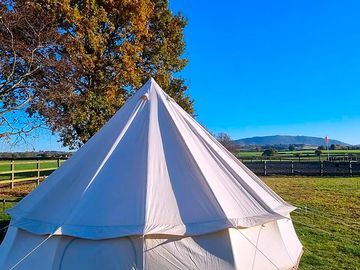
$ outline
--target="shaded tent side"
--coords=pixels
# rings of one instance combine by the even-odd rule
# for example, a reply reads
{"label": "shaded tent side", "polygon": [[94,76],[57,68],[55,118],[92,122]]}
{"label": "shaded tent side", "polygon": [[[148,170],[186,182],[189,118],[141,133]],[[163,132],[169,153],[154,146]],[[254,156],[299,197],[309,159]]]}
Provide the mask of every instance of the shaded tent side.
{"label": "shaded tent side", "polygon": [[230,270],[243,269],[263,270],[268,269],[292,269],[297,266],[302,251],[302,247],[293,228],[291,221],[287,220],[281,220],[246,229],[227,229],[214,233],[191,237],[156,235],[123,237],[104,240],[92,240],[63,236],[43,236],[35,235],[11,226],[4,242],[0,249],[0,264],[3,269],[10,269],[15,265],[17,270],[27,270],[30,262],[33,269],[42,270],[57,270],[80,269],[94,270],[103,269],[146,269],[150,270],[159,269],[226,269]]}

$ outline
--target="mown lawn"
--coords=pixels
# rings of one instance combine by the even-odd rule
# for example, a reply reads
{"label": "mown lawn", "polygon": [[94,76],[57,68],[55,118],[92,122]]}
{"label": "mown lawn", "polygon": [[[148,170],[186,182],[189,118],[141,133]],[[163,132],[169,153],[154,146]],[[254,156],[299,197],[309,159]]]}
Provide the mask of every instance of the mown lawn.
{"label": "mown lawn", "polygon": [[[36,160],[15,160],[14,165],[14,171],[29,170],[33,170],[37,169],[37,167]],[[1,174],[2,173],[6,171],[10,171],[12,166],[8,163],[12,162],[8,160],[1,160],[0,163],[0,180],[7,180],[11,179],[11,174],[7,173],[8,174]],[[58,162],[57,160],[41,160],[40,163],[40,169],[44,169],[57,168]],[[20,173],[15,173],[15,179],[19,179],[29,177],[33,177],[37,175],[37,172],[24,172]],[[47,175],[51,173],[51,171],[44,171],[40,173],[42,176]],[[61,161],[62,165],[63,161]]]}
{"label": "mown lawn", "polygon": [[276,177],[264,177],[263,180],[276,192],[289,202],[299,207],[292,215],[294,224],[299,237],[304,246],[304,254],[301,261],[300,269],[304,270],[311,269],[360,269],[360,177],[354,178],[332,178],[298,177],[294,178]]}
{"label": "mown lawn", "polygon": [[[304,253],[300,265],[300,270],[319,270],[360,269],[360,177],[352,178],[327,178],[305,177],[264,177],[263,180],[276,192],[289,202],[299,207],[292,215],[294,224],[299,237],[304,246]],[[32,189],[35,187],[35,184],[17,186],[12,190],[4,188],[0,189],[0,199],[4,199],[19,200]],[[7,225],[9,218],[3,210],[10,207],[17,202],[6,203],[5,207],[1,207],[0,214],[0,226],[2,227]]]}

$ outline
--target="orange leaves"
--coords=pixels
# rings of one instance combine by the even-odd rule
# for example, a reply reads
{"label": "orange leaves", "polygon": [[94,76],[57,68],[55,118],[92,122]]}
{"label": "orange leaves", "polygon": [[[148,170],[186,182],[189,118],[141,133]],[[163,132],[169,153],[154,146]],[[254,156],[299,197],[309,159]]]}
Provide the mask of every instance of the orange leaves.
{"label": "orange leaves", "polygon": [[124,103],[131,93],[147,80],[149,76],[153,76],[170,95],[189,112],[193,111],[192,102],[185,94],[186,87],[183,80],[176,79],[173,73],[181,70],[187,62],[181,56],[185,46],[183,38],[183,29],[187,22],[182,16],[175,16],[170,12],[167,0],[36,0],[50,5],[57,19],[57,27],[62,28],[61,60],[64,64],[56,66],[53,70],[44,72],[43,77],[55,77],[51,83],[41,82],[46,90],[39,90],[39,99],[34,106],[48,122],[52,130],[59,133],[64,144],[68,146],[77,146],[91,137]]}

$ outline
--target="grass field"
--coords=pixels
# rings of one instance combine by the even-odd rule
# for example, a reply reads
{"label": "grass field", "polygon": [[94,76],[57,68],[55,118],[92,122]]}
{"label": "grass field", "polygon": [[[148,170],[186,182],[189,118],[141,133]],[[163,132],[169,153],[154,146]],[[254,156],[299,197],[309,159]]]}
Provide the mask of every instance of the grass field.
{"label": "grass field", "polygon": [[301,261],[300,269],[304,270],[311,269],[360,269],[360,178],[317,178],[313,177],[309,178],[301,177],[297,178],[271,177],[265,177],[264,180],[269,186],[286,200],[291,203],[299,207],[292,215],[295,227],[299,237],[304,246],[304,254]]}
{"label": "grass field", "polygon": [[[15,160],[14,165],[14,171],[29,170],[35,170],[37,167],[36,160]],[[10,160],[1,160],[0,163],[0,181],[3,180],[8,180],[12,177],[11,176],[10,174],[1,174],[1,172],[10,171],[11,169],[11,165],[9,164]],[[41,160],[40,164],[40,168],[42,169],[55,168],[57,167],[57,160]],[[18,179],[28,177],[36,176],[38,172],[25,172],[21,173],[16,173],[15,175],[15,179]],[[41,172],[41,175],[47,175],[52,171],[48,172],[44,171],[46,172]]]}
{"label": "grass field", "polygon": [[[311,161],[316,161],[320,159],[322,160],[326,160],[328,156],[328,151],[322,149],[322,153],[320,157],[315,154],[315,150],[299,150],[295,151],[280,151],[275,155],[267,158],[274,160],[280,159],[285,160],[299,160],[299,155],[301,160],[308,161],[313,160]],[[262,157],[263,151],[255,152],[257,151],[238,151],[236,154],[237,157],[243,160],[260,159],[267,157]],[[329,150],[330,157],[336,157],[343,156],[347,157],[349,155],[360,155],[360,150]]]}
{"label": "grass field", "polygon": [[[306,155],[309,154],[314,154],[314,151],[316,150],[299,150],[297,151],[279,151],[278,154],[280,155],[284,155],[291,154],[289,155],[296,154]],[[360,154],[360,150],[329,150],[329,154],[331,155],[346,154]],[[243,156],[261,156],[263,152],[261,151],[258,152],[254,151],[240,151],[237,153]],[[324,154],[327,154],[328,151],[326,150],[322,150]]]}
{"label": "grass field", "polygon": [[[360,150],[329,150],[329,154],[331,155],[346,154],[360,154]],[[310,154],[314,153],[315,150],[303,150],[299,151],[282,151],[278,153],[283,154],[288,154],[286,153],[293,154],[299,153],[302,154]],[[328,151],[326,150],[322,150],[324,154],[327,154]]]}
{"label": "grass field", "polygon": [[[305,177],[263,177],[264,181],[276,192],[289,202],[299,207],[292,215],[293,221],[298,235],[304,247],[304,253],[300,265],[301,270],[333,270],[345,269],[350,270],[360,269],[360,177],[354,178],[327,178]],[[19,200],[36,186],[33,184],[17,186],[13,190],[0,188],[0,199],[6,199]],[[5,226],[8,222],[9,217],[4,213],[4,207],[0,212],[0,225]],[[16,202],[11,203],[6,203],[5,208],[13,206]]]}

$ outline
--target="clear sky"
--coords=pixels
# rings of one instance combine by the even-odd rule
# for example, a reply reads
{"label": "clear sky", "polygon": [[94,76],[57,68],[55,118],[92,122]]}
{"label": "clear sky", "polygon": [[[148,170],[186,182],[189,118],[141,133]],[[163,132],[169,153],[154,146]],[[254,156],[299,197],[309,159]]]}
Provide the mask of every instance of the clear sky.
{"label": "clear sky", "polygon": [[257,0],[247,1],[188,1],[172,0],[170,5],[174,11],[181,11],[189,20],[185,33],[187,45],[186,55],[189,59],[189,65],[182,74],[188,81],[191,96],[195,99],[195,106],[199,121],[210,129],[216,132],[224,131],[236,138],[260,135],[286,134],[295,135],[325,136],[360,145],[360,1],[337,1],[325,0],[309,1],[305,0],[261,1]]}
{"label": "clear sky", "polygon": [[[214,132],[227,132],[234,138],[281,134],[295,135],[324,136],[360,145],[360,1],[302,0],[263,1],[257,0],[198,1],[170,0],[171,7],[174,12],[181,11],[188,19],[188,25],[185,31],[186,47],[185,55],[189,60],[188,66],[180,75],[187,80],[190,95],[194,98],[197,120]],[[57,137],[45,132],[32,142],[35,149],[60,149]]]}

